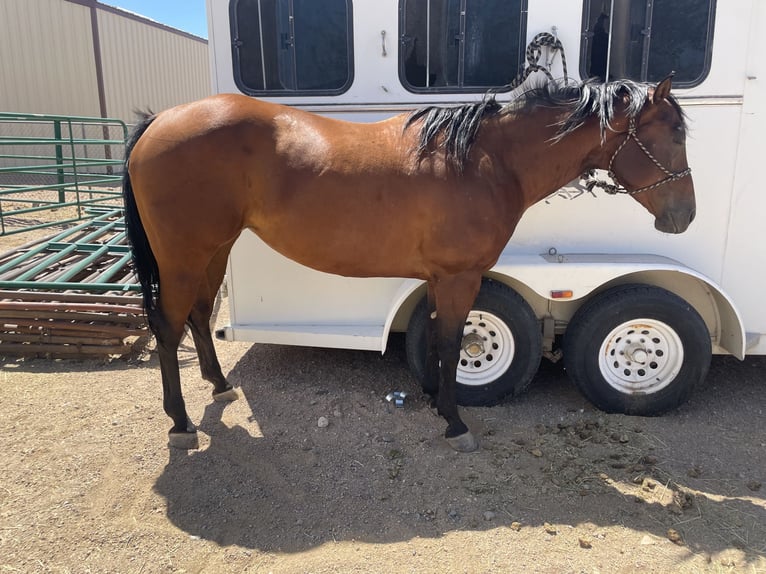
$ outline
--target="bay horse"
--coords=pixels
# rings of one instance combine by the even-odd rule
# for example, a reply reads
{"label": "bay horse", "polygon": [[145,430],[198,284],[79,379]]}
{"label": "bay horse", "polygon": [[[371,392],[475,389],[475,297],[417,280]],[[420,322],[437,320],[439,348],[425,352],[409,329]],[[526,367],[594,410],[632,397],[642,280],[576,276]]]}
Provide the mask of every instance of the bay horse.
{"label": "bay horse", "polygon": [[447,420],[446,439],[457,451],[473,451],[478,443],[460,417],[456,403],[456,369],[464,323],[479,290],[483,274],[494,265],[526,209],[590,169],[608,169],[622,186],[610,190],[628,193],[654,216],[656,229],[670,233],[683,233],[695,216],[695,196],[686,157],[684,115],[672,94],[670,76],[656,86],[628,81],[566,85],[554,82],[533,88],[504,106],[491,97],[458,107],[430,107],[375,123],[354,124],[239,95],[219,95],[143,117],[127,143],[123,189],[126,225],[150,328],[157,340],[165,410],[174,423],[169,434],[171,447],[197,448],[197,435],[182,398],[177,350],[188,322],[197,349],[202,377],[212,383],[214,399],[228,401],[238,396],[223,374],[214,349],[209,324],[215,296],[223,278],[230,249],[243,229],[250,229],[279,253],[316,270],[352,277],[405,277],[426,280],[430,316],[424,390],[432,395],[439,414]]}

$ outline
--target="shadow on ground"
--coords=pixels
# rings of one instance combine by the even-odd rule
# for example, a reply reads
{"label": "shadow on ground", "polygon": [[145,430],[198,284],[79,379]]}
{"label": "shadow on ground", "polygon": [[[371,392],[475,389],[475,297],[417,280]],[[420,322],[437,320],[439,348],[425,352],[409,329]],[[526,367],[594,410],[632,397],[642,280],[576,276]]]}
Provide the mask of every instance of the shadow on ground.
{"label": "shadow on ground", "polygon": [[[396,338],[387,354],[253,345],[229,373],[230,381],[241,389],[252,416],[246,420],[229,420],[226,406],[210,402],[199,425],[206,438],[199,452],[169,451],[169,460],[154,489],[167,500],[169,520],[187,533],[220,543],[267,551],[300,552],[332,541],[351,540],[384,543],[439,536],[458,530],[542,528],[552,537],[589,525],[589,535],[599,536],[599,529],[618,525],[654,540],[666,540],[672,528],[693,552],[713,553],[737,547],[751,560],[762,558],[766,548],[766,487],[762,487],[766,465],[766,395],[763,391],[765,358],[740,361],[715,357],[709,378],[687,405],[661,419],[607,415],[593,409],[569,383],[561,367],[545,362],[526,395],[499,407],[465,409],[466,421],[481,437],[482,451],[467,456],[451,452],[440,437],[445,425],[426,406],[406,368],[402,341]],[[393,389],[410,393],[404,409],[395,408],[383,399]],[[319,416],[328,418],[328,427],[317,427]]]}

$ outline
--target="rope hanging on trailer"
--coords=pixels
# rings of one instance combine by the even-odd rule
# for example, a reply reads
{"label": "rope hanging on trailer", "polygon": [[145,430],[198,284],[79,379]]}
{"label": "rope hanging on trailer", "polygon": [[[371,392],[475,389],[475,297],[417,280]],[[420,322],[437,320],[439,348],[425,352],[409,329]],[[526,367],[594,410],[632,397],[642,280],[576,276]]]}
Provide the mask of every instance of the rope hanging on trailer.
{"label": "rope hanging on trailer", "polygon": [[547,32],[543,32],[536,35],[528,45],[525,51],[526,67],[519,74],[509,85],[511,90],[515,89],[525,82],[530,75],[535,72],[542,72],[551,81],[555,81],[548,67],[539,63],[544,48],[548,48],[552,53],[548,61],[548,66],[552,63],[556,53],[560,53],[561,57],[564,79],[565,84],[568,80],[568,75],[565,51],[562,43],[557,37]]}

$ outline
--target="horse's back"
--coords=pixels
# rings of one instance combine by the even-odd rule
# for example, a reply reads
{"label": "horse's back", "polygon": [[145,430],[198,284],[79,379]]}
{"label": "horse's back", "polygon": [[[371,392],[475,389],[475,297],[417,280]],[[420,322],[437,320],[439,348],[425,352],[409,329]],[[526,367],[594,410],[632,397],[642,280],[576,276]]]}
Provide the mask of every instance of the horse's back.
{"label": "horse's back", "polygon": [[[465,257],[466,240],[449,231],[456,228],[487,227],[486,217],[498,210],[490,194],[480,192],[478,182],[467,178],[449,180],[437,163],[418,159],[416,138],[404,128],[406,116],[399,116],[373,124],[358,124],[336,120],[289,107],[234,95],[221,95],[161,112],[139,141],[129,162],[140,213],[154,247],[165,241],[177,248],[211,251],[233,240],[245,228],[250,228],[276,251],[314,269],[352,276],[429,276],[421,255],[434,243],[443,246],[433,266],[450,268]],[[496,255],[481,242],[468,248],[484,265]],[[459,208],[466,196],[472,197],[470,210]]]}

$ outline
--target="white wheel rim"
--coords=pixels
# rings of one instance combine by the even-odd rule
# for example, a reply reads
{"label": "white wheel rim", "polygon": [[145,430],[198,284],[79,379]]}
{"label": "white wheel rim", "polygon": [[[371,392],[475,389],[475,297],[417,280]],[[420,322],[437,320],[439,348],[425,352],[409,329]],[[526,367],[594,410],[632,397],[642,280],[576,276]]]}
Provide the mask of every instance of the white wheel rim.
{"label": "white wheel rim", "polygon": [[599,366],[601,374],[611,387],[624,394],[650,394],[658,392],[670,385],[678,374],[683,364],[684,356],[683,344],[675,330],[661,321],[654,319],[639,318],[622,324],[613,329],[605,338],[599,350]]}
{"label": "white wheel rim", "polygon": [[515,342],[510,329],[505,322],[495,315],[484,311],[471,310],[465,324],[457,371],[457,383],[472,386],[482,386],[493,382],[508,370],[511,364],[515,353]]}

